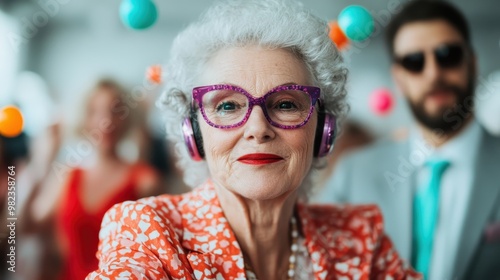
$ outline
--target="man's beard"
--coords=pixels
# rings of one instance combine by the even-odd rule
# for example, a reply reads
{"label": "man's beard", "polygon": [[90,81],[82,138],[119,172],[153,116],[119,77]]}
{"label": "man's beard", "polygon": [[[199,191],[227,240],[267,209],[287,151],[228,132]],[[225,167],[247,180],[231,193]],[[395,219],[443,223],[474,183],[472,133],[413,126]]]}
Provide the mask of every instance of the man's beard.
{"label": "man's beard", "polygon": [[[469,78],[468,86],[466,89],[462,89],[456,86],[442,82],[436,85],[432,90],[427,92],[423,98],[417,102],[408,101],[412,112],[415,117],[420,124],[432,130],[440,130],[445,133],[449,133],[460,129],[472,115],[474,104],[473,96],[474,94],[474,81],[472,77]],[[431,115],[425,111],[424,104],[427,97],[437,91],[449,91],[455,96],[456,104],[450,107],[444,107],[440,112],[435,115]]]}

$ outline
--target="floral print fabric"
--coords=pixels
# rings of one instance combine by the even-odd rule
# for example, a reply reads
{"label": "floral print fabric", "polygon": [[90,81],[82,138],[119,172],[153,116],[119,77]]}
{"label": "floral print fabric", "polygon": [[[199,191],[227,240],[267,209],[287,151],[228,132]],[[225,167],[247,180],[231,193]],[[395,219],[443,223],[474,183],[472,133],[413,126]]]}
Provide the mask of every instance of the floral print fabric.
{"label": "floral print fabric", "polygon": [[[180,195],[163,195],[117,204],[108,211],[103,220],[99,236],[100,240],[97,256],[99,260],[99,269],[89,274],[86,279],[246,279],[243,256],[239,245],[221,208],[212,181],[207,182],[191,192]],[[398,255],[389,239],[383,233],[381,212],[377,207],[372,205],[360,206],[307,205],[297,204],[297,212],[305,245],[309,254],[315,279],[421,279],[420,275],[405,265]]]}

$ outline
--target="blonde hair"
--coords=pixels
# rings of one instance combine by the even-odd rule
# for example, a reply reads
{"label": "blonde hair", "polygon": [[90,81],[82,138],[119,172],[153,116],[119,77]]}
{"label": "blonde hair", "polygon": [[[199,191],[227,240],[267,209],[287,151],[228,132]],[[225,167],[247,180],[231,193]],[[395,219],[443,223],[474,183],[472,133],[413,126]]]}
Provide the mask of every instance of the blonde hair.
{"label": "blonde hair", "polygon": [[[85,132],[85,123],[87,120],[89,112],[88,112],[93,99],[96,95],[101,94],[103,90],[114,95],[118,99],[120,103],[127,104],[126,100],[127,101],[130,96],[129,92],[118,82],[111,78],[101,78],[95,82],[93,86],[88,90],[84,100],[83,105],[80,109],[80,116],[74,129],[75,136],[79,138],[83,137],[83,133]],[[135,122],[137,117],[134,111],[130,106],[127,106],[126,110],[126,116],[122,119],[125,120],[125,127],[123,128],[122,139],[126,136],[128,132]]]}

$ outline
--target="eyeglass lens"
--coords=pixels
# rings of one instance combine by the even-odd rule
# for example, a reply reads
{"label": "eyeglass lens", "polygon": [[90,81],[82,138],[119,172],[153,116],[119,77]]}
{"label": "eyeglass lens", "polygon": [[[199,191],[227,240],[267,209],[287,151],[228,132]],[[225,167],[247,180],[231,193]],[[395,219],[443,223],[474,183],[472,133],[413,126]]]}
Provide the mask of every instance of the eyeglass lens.
{"label": "eyeglass lens", "polygon": [[[464,55],[464,48],[460,45],[444,45],[439,47],[434,50],[434,55],[437,62],[440,67],[444,69],[448,69],[453,68],[459,66],[462,62]],[[411,72],[417,73],[421,72],[424,68],[425,64],[425,54],[422,52],[417,52],[408,54],[400,58],[396,61],[407,70]]]}

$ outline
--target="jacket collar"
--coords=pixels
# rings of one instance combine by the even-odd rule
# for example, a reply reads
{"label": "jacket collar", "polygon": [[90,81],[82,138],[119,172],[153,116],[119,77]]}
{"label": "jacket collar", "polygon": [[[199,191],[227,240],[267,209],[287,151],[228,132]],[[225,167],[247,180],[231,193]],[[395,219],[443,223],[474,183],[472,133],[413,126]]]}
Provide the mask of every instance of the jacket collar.
{"label": "jacket collar", "polygon": [[213,274],[220,273],[224,279],[238,275],[237,279],[245,279],[244,261],[241,249],[233,232],[222,210],[215,190],[212,182],[208,180],[201,186],[186,194],[184,198],[180,201],[178,206],[182,217],[182,225],[183,231],[179,234],[182,238],[182,246],[189,251],[203,255],[203,259],[210,264]]}
{"label": "jacket collar", "polygon": [[[305,240],[305,245],[311,258],[314,273],[316,279],[325,279],[329,272],[333,271],[334,258],[335,256],[334,252],[326,249],[328,248],[332,248],[332,244],[329,243],[325,235],[322,234],[322,231],[315,222],[314,215],[310,208],[302,204],[298,204],[297,209],[303,236]],[[328,227],[325,223],[324,228]]]}
{"label": "jacket collar", "polygon": [[[186,195],[186,199],[183,199],[179,206],[182,217],[183,228],[182,237],[182,245],[186,249],[200,253],[212,260],[212,266],[222,273],[228,269],[224,267],[224,264],[236,262],[236,266],[232,268],[232,275],[245,275],[244,261],[241,249],[233,232],[225,216],[221,207],[212,181],[208,180],[201,186]],[[306,247],[312,260],[314,275],[315,273],[317,279],[325,279],[328,271],[332,271],[334,253],[325,249],[332,247],[317,228],[313,215],[306,205],[297,204],[297,212],[305,241]],[[214,246],[218,242],[221,246]],[[196,240],[199,242],[192,242]]]}

